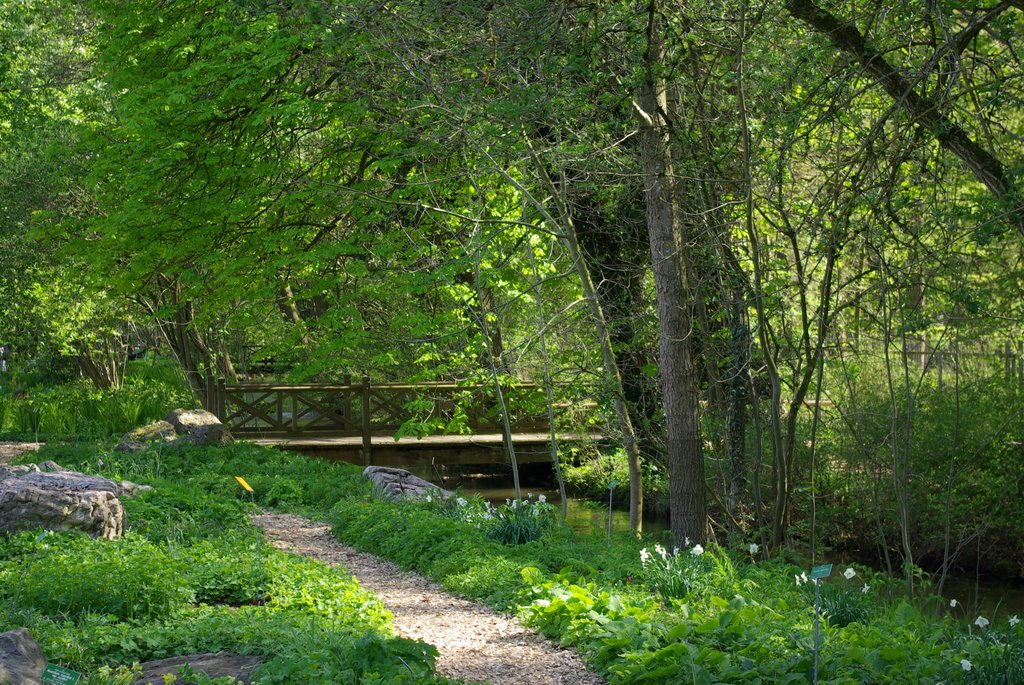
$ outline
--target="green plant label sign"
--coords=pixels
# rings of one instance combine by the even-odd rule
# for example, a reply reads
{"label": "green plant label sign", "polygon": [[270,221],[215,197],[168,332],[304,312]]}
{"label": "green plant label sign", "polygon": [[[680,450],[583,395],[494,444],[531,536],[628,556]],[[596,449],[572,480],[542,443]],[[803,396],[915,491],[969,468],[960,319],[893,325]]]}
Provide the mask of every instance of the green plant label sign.
{"label": "green plant label sign", "polygon": [[811,580],[815,580],[823,578],[827,578],[830,574],[832,569],[832,564],[822,564],[824,565],[813,566],[808,577]]}
{"label": "green plant label sign", "polygon": [[81,675],[78,673],[68,669],[53,665],[47,665],[42,674],[42,683],[45,685],[75,685],[79,682]]}

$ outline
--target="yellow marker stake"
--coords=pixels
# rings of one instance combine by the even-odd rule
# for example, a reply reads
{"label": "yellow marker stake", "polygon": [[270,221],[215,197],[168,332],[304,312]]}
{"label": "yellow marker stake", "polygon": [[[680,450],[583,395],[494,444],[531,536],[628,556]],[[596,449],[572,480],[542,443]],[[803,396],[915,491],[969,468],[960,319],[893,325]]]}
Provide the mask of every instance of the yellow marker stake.
{"label": "yellow marker stake", "polygon": [[247,483],[245,479],[240,476],[236,476],[235,479],[245,490],[251,494],[254,492],[251,486]]}

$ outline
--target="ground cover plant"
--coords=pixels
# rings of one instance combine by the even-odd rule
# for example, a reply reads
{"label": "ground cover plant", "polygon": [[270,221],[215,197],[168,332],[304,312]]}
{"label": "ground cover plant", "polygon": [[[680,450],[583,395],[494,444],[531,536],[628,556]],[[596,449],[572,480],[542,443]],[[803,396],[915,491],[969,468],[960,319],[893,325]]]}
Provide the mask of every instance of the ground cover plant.
{"label": "ground cover plant", "polygon": [[[224,455],[212,450],[126,456],[93,446],[67,445],[51,448],[36,458],[53,458],[69,468],[116,477],[128,477],[153,485],[156,490],[126,501],[128,529],[124,537],[114,541],[92,539],[82,534],[26,532],[0,539],[0,631],[25,625],[39,642],[50,661],[84,673],[89,685],[132,683],[134,663],[171,656],[224,650],[261,655],[265,660],[255,683],[448,683],[432,673],[436,652],[427,644],[395,637],[384,605],[343,571],[273,549],[247,520],[256,506],[239,492]],[[268,476],[279,459],[270,451],[262,466]],[[232,454],[235,467],[252,452],[242,446]]]}

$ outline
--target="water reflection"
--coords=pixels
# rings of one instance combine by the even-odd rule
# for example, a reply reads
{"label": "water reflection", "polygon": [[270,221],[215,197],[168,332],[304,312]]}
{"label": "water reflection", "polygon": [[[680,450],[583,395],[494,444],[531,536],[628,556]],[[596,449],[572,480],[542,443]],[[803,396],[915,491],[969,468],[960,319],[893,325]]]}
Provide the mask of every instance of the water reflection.
{"label": "water reflection", "polygon": [[[567,522],[574,530],[603,536],[607,533],[608,517],[607,503],[602,504],[569,496],[567,500]],[[477,494],[495,505],[503,504],[515,496],[514,487],[495,486],[488,482],[480,482],[466,481],[461,489],[464,494]],[[656,539],[662,539],[669,529],[669,523],[664,517],[644,516],[643,531]],[[530,495],[534,498],[541,494],[556,507],[560,506],[560,498],[558,489],[542,488],[521,488],[523,497]],[[614,534],[629,532],[629,520],[628,511],[612,509],[612,530]]]}
{"label": "water reflection", "polygon": [[953,610],[953,616],[962,616],[971,623],[980,614],[994,623],[1005,622],[1012,614],[1024,619],[1024,587],[995,583],[988,581],[978,584],[970,580],[947,580],[943,589],[943,594],[947,599],[956,600],[960,608]]}

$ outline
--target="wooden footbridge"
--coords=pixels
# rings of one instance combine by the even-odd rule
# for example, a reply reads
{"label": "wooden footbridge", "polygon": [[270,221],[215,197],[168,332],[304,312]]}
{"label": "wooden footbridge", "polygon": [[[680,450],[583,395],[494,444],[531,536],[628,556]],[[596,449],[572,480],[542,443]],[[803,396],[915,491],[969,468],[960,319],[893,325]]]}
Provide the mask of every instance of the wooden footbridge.
{"label": "wooden footbridge", "polygon": [[[367,465],[371,463],[410,466],[437,464],[496,464],[509,462],[509,443],[502,406],[506,407],[512,447],[520,464],[551,461],[549,421],[543,389],[535,384],[523,383],[501,389],[503,402],[499,401],[493,385],[470,385],[442,382],[409,384],[373,383],[365,376],[356,382],[349,379],[340,384],[230,384],[207,381],[207,409],[218,415],[237,438],[312,455]],[[555,407],[560,420],[575,412],[578,426],[594,409],[593,401]],[[557,437],[562,441],[591,440],[598,436],[562,433]]]}

